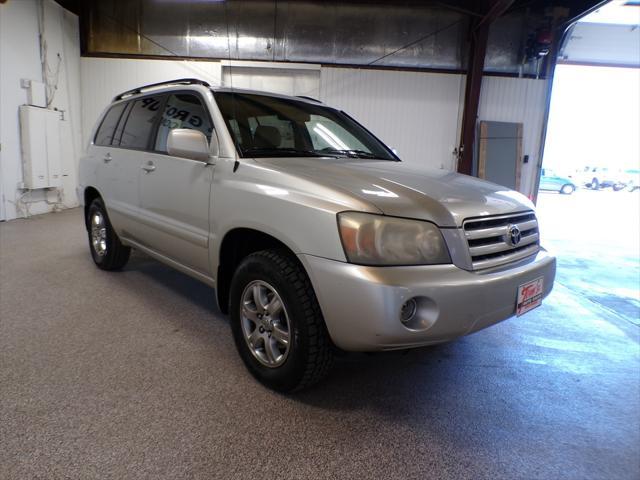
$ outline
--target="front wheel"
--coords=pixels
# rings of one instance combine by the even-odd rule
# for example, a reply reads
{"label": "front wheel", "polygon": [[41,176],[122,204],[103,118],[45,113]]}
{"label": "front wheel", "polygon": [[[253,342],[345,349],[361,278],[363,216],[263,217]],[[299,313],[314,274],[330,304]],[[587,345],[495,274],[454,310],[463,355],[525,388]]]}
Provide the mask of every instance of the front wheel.
{"label": "front wheel", "polygon": [[562,194],[568,195],[572,194],[575,190],[575,186],[570,184],[566,184],[561,187],[560,192]]}
{"label": "front wheel", "polygon": [[262,383],[275,390],[285,392],[302,389],[316,383],[328,373],[333,360],[332,347],[316,297],[306,273],[297,260],[286,253],[278,250],[266,250],[251,254],[244,259],[236,271],[231,284],[229,309],[234,340],[239,353],[249,371]]}
{"label": "front wheel", "polygon": [[86,220],[91,254],[96,265],[103,270],[117,270],[122,268],[127,262],[129,258],[131,249],[123,245],[120,241],[110,222],[103,202],[100,198],[96,198],[92,202],[89,207]]}

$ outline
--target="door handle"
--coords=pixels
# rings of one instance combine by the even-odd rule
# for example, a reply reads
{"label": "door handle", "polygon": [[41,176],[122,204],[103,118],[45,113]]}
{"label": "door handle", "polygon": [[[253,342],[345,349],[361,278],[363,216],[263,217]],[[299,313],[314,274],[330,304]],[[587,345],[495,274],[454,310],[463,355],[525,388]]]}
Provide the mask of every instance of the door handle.
{"label": "door handle", "polygon": [[107,153],[104,157],[103,159],[104,163],[108,163],[112,161],[112,157],[110,153]]}
{"label": "door handle", "polygon": [[155,171],[156,167],[152,162],[149,162],[141,167],[146,173],[150,173],[154,171]]}

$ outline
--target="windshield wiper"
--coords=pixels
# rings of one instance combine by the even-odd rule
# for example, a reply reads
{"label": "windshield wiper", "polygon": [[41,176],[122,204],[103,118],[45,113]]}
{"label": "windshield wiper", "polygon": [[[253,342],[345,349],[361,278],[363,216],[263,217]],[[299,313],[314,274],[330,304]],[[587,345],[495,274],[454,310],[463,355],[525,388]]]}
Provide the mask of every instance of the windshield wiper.
{"label": "windshield wiper", "polygon": [[343,154],[353,158],[375,159],[379,159],[379,157],[373,153],[361,150],[353,149],[346,149],[342,150],[338,149],[325,149],[324,151],[330,154]]}
{"label": "windshield wiper", "polygon": [[253,155],[264,156],[304,156],[321,157],[326,155],[316,151],[310,150],[306,150],[291,148],[256,148],[252,148],[242,149],[242,154],[253,156]]}

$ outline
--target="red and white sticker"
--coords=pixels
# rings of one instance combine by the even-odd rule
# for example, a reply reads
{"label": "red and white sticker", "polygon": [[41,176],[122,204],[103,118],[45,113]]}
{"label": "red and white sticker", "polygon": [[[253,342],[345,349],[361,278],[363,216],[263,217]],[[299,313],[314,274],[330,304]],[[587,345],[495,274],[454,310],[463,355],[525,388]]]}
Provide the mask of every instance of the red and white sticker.
{"label": "red and white sticker", "polygon": [[516,315],[519,316],[541,305],[543,293],[543,278],[541,277],[522,285],[518,287]]}

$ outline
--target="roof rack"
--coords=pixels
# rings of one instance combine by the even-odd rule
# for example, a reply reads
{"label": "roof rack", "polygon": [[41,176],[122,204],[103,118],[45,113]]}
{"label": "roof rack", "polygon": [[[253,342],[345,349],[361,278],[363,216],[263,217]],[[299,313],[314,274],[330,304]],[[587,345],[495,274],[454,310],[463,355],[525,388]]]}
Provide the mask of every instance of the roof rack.
{"label": "roof rack", "polygon": [[307,96],[301,95],[299,95],[296,97],[308,100],[319,103],[323,103],[322,102],[314,98]]}
{"label": "roof rack", "polygon": [[138,87],[134,89],[126,91],[114,97],[113,101],[117,101],[129,96],[141,93],[146,90],[151,88],[168,85],[202,85],[206,87],[210,87],[209,83],[199,79],[191,78],[185,78],[181,79],[178,79],[161,82]]}

